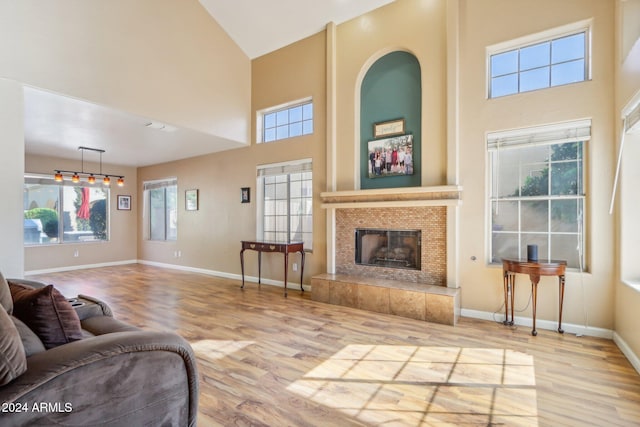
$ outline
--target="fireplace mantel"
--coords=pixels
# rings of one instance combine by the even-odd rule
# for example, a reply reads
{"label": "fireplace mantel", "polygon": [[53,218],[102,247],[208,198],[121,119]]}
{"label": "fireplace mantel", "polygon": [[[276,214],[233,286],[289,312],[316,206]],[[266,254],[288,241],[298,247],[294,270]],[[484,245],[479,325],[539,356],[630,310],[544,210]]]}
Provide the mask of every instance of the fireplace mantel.
{"label": "fireplace mantel", "polygon": [[455,185],[448,185],[444,186],[414,187],[345,191],[325,192],[320,194],[322,202],[321,207],[326,209],[349,208],[394,207],[444,206],[457,206],[462,203],[461,199],[462,187]]}

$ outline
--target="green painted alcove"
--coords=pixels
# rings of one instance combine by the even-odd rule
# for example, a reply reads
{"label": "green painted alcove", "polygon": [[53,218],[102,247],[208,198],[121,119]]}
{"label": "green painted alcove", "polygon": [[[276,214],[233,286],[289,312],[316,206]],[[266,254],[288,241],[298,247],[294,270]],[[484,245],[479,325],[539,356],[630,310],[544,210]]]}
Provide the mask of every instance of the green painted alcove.
{"label": "green painted alcove", "polygon": [[[360,189],[408,187],[421,186],[421,79],[420,66],[416,58],[412,54],[401,51],[396,51],[383,56],[374,63],[368,71],[361,85],[360,136]],[[373,124],[403,118],[405,122],[405,134],[413,134],[413,175],[388,176],[369,178],[369,159],[368,142],[374,139],[373,130]]]}

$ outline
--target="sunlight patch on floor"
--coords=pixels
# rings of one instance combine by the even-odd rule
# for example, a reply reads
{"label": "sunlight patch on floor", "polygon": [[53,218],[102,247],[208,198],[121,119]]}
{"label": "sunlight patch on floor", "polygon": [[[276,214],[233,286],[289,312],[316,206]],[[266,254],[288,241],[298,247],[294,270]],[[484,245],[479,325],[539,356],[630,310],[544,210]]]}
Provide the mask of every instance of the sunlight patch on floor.
{"label": "sunlight patch on floor", "polygon": [[201,340],[190,344],[197,356],[213,360],[220,359],[255,343],[252,341],[216,340]]}
{"label": "sunlight patch on floor", "polygon": [[538,421],[533,357],[524,353],[502,349],[377,345],[348,345],[324,362],[310,370],[303,378],[291,384],[288,390],[324,405],[340,411],[367,423],[390,425],[451,425],[470,424],[481,425],[538,426]]}

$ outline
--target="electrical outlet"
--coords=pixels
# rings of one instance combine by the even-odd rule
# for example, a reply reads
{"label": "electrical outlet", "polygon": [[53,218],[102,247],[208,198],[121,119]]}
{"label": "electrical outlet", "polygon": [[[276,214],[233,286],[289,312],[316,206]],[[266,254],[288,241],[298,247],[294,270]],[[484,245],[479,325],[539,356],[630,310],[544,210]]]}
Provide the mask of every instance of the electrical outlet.
{"label": "electrical outlet", "polygon": [[298,265],[297,263],[293,263],[292,268],[293,271],[296,272],[298,271]]}
{"label": "electrical outlet", "polygon": [[75,257],[79,257],[79,250],[77,249],[75,249],[73,255]]}

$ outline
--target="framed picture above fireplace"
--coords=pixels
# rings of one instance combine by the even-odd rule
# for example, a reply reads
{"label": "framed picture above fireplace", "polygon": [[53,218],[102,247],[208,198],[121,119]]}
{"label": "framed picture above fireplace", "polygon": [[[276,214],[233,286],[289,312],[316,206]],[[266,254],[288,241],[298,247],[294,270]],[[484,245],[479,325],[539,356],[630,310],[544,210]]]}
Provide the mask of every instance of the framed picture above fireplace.
{"label": "framed picture above fireplace", "polygon": [[368,178],[378,178],[408,175],[413,175],[413,135],[409,134],[392,137],[368,141]]}

